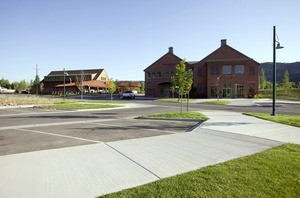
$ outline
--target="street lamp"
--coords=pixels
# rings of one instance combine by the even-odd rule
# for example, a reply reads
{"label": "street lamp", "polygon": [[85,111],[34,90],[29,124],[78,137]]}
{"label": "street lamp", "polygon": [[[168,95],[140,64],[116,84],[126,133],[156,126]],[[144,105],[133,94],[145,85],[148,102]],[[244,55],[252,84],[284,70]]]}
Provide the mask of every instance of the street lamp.
{"label": "street lamp", "polygon": [[276,40],[276,26],[273,26],[273,99],[272,110],[272,114],[270,115],[275,116],[276,116],[276,49],[280,49],[284,48],[282,45],[281,47],[279,41]]}
{"label": "street lamp", "polygon": [[65,101],[65,76],[67,75],[68,77],[68,73],[66,72],[65,71],[65,67],[63,70],[63,78],[64,84],[63,93],[63,97]]}

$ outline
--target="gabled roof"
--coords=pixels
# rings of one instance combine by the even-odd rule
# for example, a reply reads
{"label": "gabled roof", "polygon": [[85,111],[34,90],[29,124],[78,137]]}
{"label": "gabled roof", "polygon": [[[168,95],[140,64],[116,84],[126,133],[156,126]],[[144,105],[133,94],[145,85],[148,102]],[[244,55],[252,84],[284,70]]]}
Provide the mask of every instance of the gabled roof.
{"label": "gabled roof", "polygon": [[[80,75],[83,71],[83,74],[91,74],[102,73],[104,69],[88,69],[84,70],[65,70],[66,73],[67,71],[68,75]],[[52,71],[46,76],[62,76],[64,75],[64,71],[63,70],[59,71]]]}
{"label": "gabled roof", "polygon": [[211,62],[236,61],[248,61],[250,60],[256,62],[258,65],[259,63],[242,53],[226,44],[226,39],[224,44],[223,44],[217,49],[204,58],[200,61],[198,62]]}
{"label": "gabled roof", "polygon": [[[96,87],[101,88],[106,88],[107,86],[108,85],[103,82],[98,80],[92,80],[90,81],[84,81],[82,82],[82,86]],[[74,82],[70,82],[72,83],[60,84],[59,84],[54,87],[72,87],[76,86],[76,83]]]}
{"label": "gabled roof", "polygon": [[172,56],[176,58],[180,61],[183,60],[177,56],[173,53],[173,47],[170,47],[168,52],[165,54],[160,58],[153,63],[145,69],[144,68],[144,72],[154,65],[161,60],[167,57],[168,56]]}

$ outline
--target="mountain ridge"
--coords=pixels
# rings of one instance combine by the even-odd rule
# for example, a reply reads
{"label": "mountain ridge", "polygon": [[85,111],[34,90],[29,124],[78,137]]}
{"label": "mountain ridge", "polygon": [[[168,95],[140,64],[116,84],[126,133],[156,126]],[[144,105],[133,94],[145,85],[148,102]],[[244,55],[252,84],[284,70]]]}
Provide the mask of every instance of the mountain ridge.
{"label": "mountain ridge", "polygon": [[[276,65],[276,80],[279,84],[280,83],[282,82],[285,70],[287,69],[289,73],[289,76],[290,82],[293,82],[297,84],[300,82],[300,62],[298,61],[299,62],[285,63],[277,62]],[[263,62],[265,63],[261,63],[259,69],[259,75],[262,68],[263,70],[264,68],[266,78],[268,81],[272,81],[273,79],[273,62]]]}

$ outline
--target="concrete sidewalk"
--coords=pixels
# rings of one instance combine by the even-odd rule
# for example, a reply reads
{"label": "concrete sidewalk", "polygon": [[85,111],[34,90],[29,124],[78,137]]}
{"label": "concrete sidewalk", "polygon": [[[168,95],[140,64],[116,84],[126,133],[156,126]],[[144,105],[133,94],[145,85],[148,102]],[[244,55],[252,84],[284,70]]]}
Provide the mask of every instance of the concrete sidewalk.
{"label": "concrete sidewalk", "polygon": [[211,119],[192,132],[121,141],[80,146],[0,156],[0,197],[93,197],[148,183],[163,178],[197,169],[205,166],[214,164],[263,151],[274,146],[280,145],[284,142],[300,143],[300,129],[293,127],[287,127],[232,112],[210,111],[203,111]]}
{"label": "concrete sidewalk", "polygon": [[204,110],[200,111],[210,118],[210,119],[203,124],[198,130],[205,129],[209,129],[222,131],[227,132],[240,134],[247,135],[255,137],[264,138],[272,140],[279,141],[287,143],[291,143],[300,144],[300,128],[272,122],[244,115],[242,113],[226,111],[208,111]]}

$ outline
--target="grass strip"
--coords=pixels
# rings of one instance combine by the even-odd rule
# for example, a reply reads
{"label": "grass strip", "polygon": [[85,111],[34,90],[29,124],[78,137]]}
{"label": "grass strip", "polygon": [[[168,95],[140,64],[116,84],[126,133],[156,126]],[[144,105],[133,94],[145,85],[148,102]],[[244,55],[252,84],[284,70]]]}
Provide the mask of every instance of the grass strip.
{"label": "grass strip", "polygon": [[193,111],[191,112],[181,112],[183,113],[177,112],[171,112],[167,113],[157,114],[147,116],[145,117],[152,118],[158,118],[175,119],[188,119],[203,120],[207,120],[208,118],[203,114],[199,112],[195,112]]}
{"label": "grass strip", "polygon": [[262,119],[279,123],[293,126],[298,127],[300,127],[300,115],[281,115],[279,114],[275,116],[269,115],[271,114],[261,113],[250,113],[248,112],[243,114],[250,116],[251,116]]}
{"label": "grass strip", "polygon": [[[181,98],[179,101],[178,98],[160,98],[162,99],[157,99],[154,101],[159,102],[164,102],[177,103],[181,103]],[[183,98],[182,100],[183,102],[187,102],[187,98]],[[189,99],[189,103],[190,102],[194,101],[194,99]]]}
{"label": "grass strip", "polygon": [[222,105],[226,105],[230,104],[230,101],[226,100],[213,100],[204,102],[202,103],[207,104]]}
{"label": "grass strip", "polygon": [[300,145],[287,144],[270,149],[260,153],[211,166],[205,167],[201,169],[172,177],[163,179],[152,183],[107,195],[104,197],[273,197],[300,197]]}
{"label": "grass strip", "polygon": [[61,104],[57,104],[42,106],[42,108],[49,109],[55,109],[70,110],[74,110],[91,109],[97,109],[108,108],[121,107],[122,105],[115,104],[111,103],[59,103]]}

